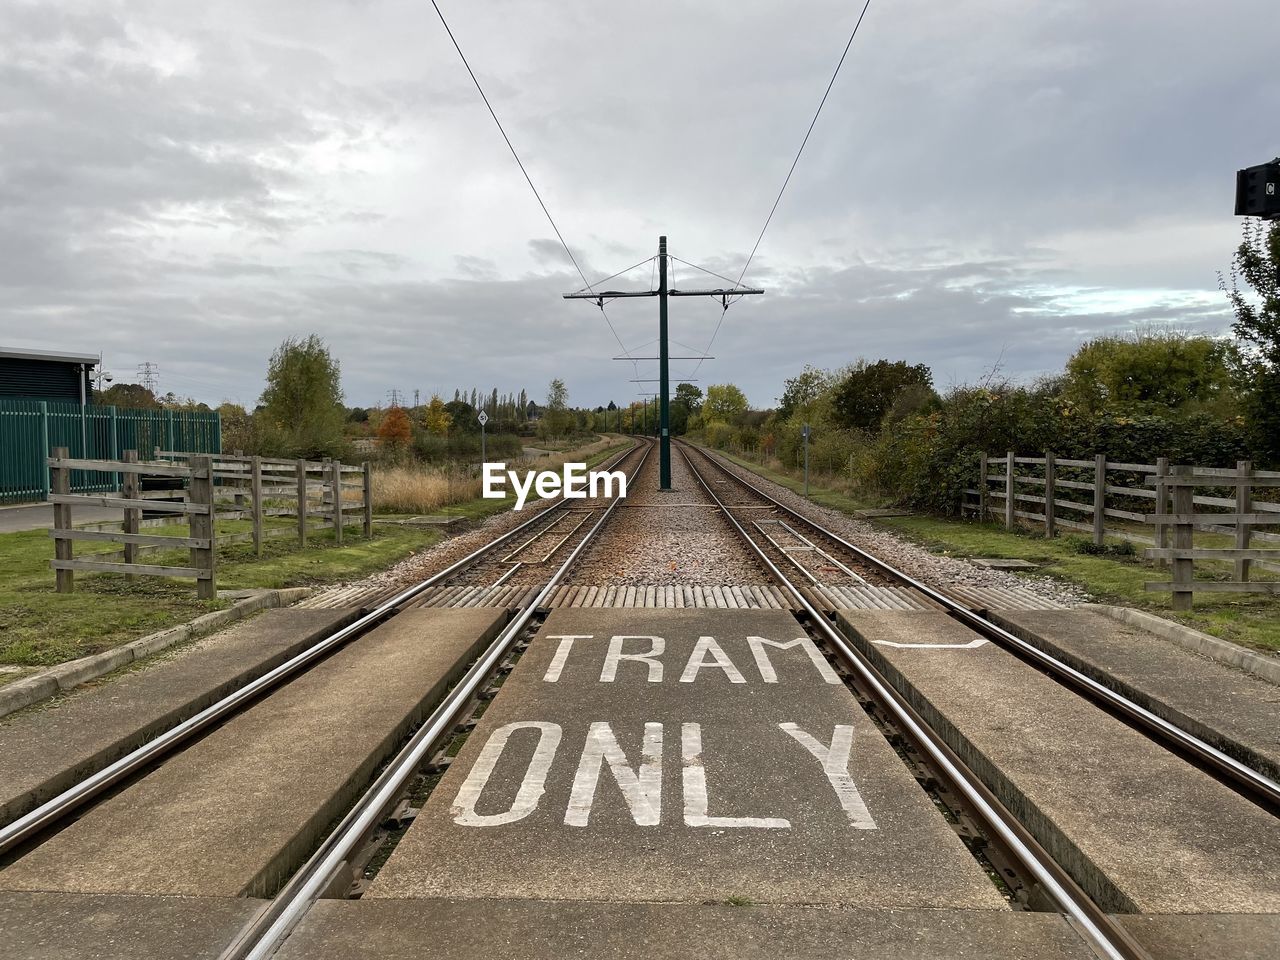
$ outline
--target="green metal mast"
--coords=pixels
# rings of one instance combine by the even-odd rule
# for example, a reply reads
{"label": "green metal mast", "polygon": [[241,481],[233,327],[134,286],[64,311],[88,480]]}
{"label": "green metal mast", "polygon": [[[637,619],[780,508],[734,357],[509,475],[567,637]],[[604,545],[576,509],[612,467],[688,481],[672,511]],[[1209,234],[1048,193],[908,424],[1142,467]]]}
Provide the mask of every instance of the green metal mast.
{"label": "green metal mast", "polygon": [[[720,300],[727,307],[729,298],[763,294],[763,290],[743,287],[685,290],[668,288],[667,236],[660,236],[658,255],[659,286],[657,290],[633,291],[597,290],[592,287],[565,295],[563,299],[582,299],[595,301],[602,311],[605,301],[620,298],[655,297],[659,298],[659,355],[655,357],[637,357],[629,353],[612,359],[633,362],[658,360],[660,367],[657,412],[659,416],[660,464],[660,490],[671,490],[669,399],[669,360],[674,359],[704,360],[713,358],[705,356],[671,358],[669,351],[668,322],[668,297],[691,296],[709,296]],[[647,430],[647,398],[644,409]],[[635,380],[640,383],[653,381]]]}
{"label": "green metal mast", "polygon": [[659,395],[660,463],[660,490],[668,492],[671,488],[670,440],[669,431],[669,378],[667,244],[667,236],[660,236],[658,256],[659,287],[658,292],[659,303],[660,385]]}

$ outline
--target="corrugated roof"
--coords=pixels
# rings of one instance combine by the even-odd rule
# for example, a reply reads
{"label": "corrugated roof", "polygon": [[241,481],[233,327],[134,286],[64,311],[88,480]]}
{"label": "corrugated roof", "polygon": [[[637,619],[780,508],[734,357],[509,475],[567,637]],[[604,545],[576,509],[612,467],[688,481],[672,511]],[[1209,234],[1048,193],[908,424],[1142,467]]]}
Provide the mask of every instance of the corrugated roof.
{"label": "corrugated roof", "polygon": [[0,357],[80,364],[95,366],[100,362],[98,355],[84,355],[53,351],[6,347],[0,346]]}

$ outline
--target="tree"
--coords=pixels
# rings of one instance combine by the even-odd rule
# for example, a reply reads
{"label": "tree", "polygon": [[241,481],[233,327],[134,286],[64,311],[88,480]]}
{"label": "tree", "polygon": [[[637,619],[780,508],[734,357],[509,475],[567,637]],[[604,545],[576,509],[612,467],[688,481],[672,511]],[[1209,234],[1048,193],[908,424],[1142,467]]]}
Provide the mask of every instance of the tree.
{"label": "tree", "polygon": [[735,422],[747,412],[749,405],[744,393],[735,385],[731,384],[709,385],[706,394],[706,399],[700,411],[703,419],[706,423],[718,422],[731,424]]}
{"label": "tree", "polygon": [[539,429],[542,435],[548,437],[562,437],[568,435],[574,428],[576,420],[568,408],[568,390],[563,380],[556,378],[549,383],[547,399]]}
{"label": "tree", "polygon": [[411,422],[406,412],[400,406],[392,406],[385,412],[377,429],[377,435],[385,449],[393,456],[399,456],[406,450],[412,437]]}
{"label": "tree", "polygon": [[318,458],[341,455],[345,447],[343,425],[346,415],[340,383],[339,365],[320,338],[314,334],[303,340],[290,338],[283,341],[271,358],[267,375],[267,386],[260,398],[262,425],[260,433],[265,447],[275,454],[290,457]]}
{"label": "tree", "polygon": [[908,386],[919,385],[932,389],[932,375],[928,367],[922,364],[910,365],[903,361],[880,360],[869,364],[864,360],[858,360],[835,386],[833,399],[836,418],[840,425],[871,431],[878,430],[881,422],[900,392]]}
{"label": "tree", "polygon": [[97,395],[96,400],[99,404],[110,405],[125,408],[141,408],[158,409],[161,405],[152,391],[146,387],[139,384],[131,384],[117,383]]}
{"label": "tree", "polygon": [[[1231,270],[1231,288],[1226,293],[1236,318],[1232,328],[1238,337],[1249,343],[1262,362],[1272,368],[1280,368],[1280,220],[1265,226],[1261,220],[1246,221],[1243,240],[1235,253]],[[1253,291],[1252,298],[1239,290],[1242,278]]]}
{"label": "tree", "polygon": [[223,450],[231,452],[240,451],[255,451],[257,447],[257,440],[254,429],[253,417],[239,404],[225,402],[217,408],[220,419],[221,438]]}
{"label": "tree", "polygon": [[832,384],[834,378],[830,372],[806,364],[802,372],[795,377],[785,380],[783,396],[779,400],[779,406],[777,412],[779,419],[788,419],[798,412],[806,412]]}
{"label": "tree", "polygon": [[423,419],[424,425],[428,432],[436,436],[447,436],[452,422],[452,418],[440,396],[434,394],[423,412]]}
{"label": "tree", "polygon": [[1236,407],[1233,383],[1239,364],[1238,350],[1231,343],[1205,336],[1191,336],[1176,330],[1149,331],[1127,336],[1105,336],[1084,343],[1068,361],[1062,391],[1064,399],[1083,412],[1166,413],[1192,409],[1212,409],[1222,414],[1232,414]]}
{"label": "tree", "polygon": [[[1222,284],[1235,315],[1233,330],[1238,338],[1246,343],[1248,364],[1246,371],[1249,389],[1245,402],[1254,448],[1272,464],[1280,462],[1280,221],[1265,227],[1262,221],[1248,220],[1245,225],[1243,239],[1233,258],[1230,291]],[[1245,295],[1240,288],[1241,279],[1252,289],[1252,296]]]}
{"label": "tree", "polygon": [[444,411],[449,415],[452,428],[466,433],[479,432],[479,425],[476,419],[477,412],[466,401],[458,399],[443,404]]}
{"label": "tree", "polygon": [[703,394],[700,388],[690,383],[677,383],[674,394],[673,402],[683,404],[691,415],[699,412],[703,402]]}

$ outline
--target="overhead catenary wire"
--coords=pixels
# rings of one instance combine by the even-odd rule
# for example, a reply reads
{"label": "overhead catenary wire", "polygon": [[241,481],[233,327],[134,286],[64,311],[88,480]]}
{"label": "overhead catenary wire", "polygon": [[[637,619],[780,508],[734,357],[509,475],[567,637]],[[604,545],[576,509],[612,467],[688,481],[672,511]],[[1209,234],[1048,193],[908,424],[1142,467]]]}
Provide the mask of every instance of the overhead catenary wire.
{"label": "overhead catenary wire", "polygon": [[596,281],[594,285],[582,288],[578,292],[585,290],[594,293],[593,286],[599,286],[609,281],[632,271],[652,261],[656,262],[657,257],[654,255],[636,263],[607,277]]}
{"label": "overhead catenary wire", "polygon": [[677,261],[690,267],[714,277],[724,280],[732,284],[736,287],[741,286],[741,281],[735,281],[728,277],[706,268],[678,257],[669,254],[669,259]]}
{"label": "overhead catenary wire", "polygon": [[[734,286],[740,286],[747,270],[755,256],[776,212],[826,102],[869,8],[871,0],[865,0],[864,4],[810,123],[752,249]],[[726,302],[704,353],[709,353],[713,346],[729,306],[736,301]],[[699,362],[690,375],[697,373],[703,361]]]}
{"label": "overhead catenary wire", "polygon": [[[468,61],[436,0],[431,0],[432,5],[502,137],[559,241],[584,284],[586,289],[594,293],[594,289],[567,243],[504,128]],[[601,302],[599,308],[605,321],[624,354],[630,357],[630,353],[619,336]],[[638,377],[638,364],[632,359]]]}

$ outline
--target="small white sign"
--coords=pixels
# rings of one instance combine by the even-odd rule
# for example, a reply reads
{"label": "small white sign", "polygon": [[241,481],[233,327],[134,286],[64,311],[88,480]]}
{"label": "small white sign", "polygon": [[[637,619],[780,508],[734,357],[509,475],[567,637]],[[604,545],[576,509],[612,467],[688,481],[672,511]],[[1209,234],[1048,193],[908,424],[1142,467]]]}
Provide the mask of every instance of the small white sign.
{"label": "small white sign", "polygon": [[478,415],[477,419],[479,423],[483,426],[488,423],[489,417],[485,411],[481,411]]}
{"label": "small white sign", "polygon": [[1266,184],[1266,194],[1269,196],[1274,196],[1276,192],[1276,184],[1270,182]]}

